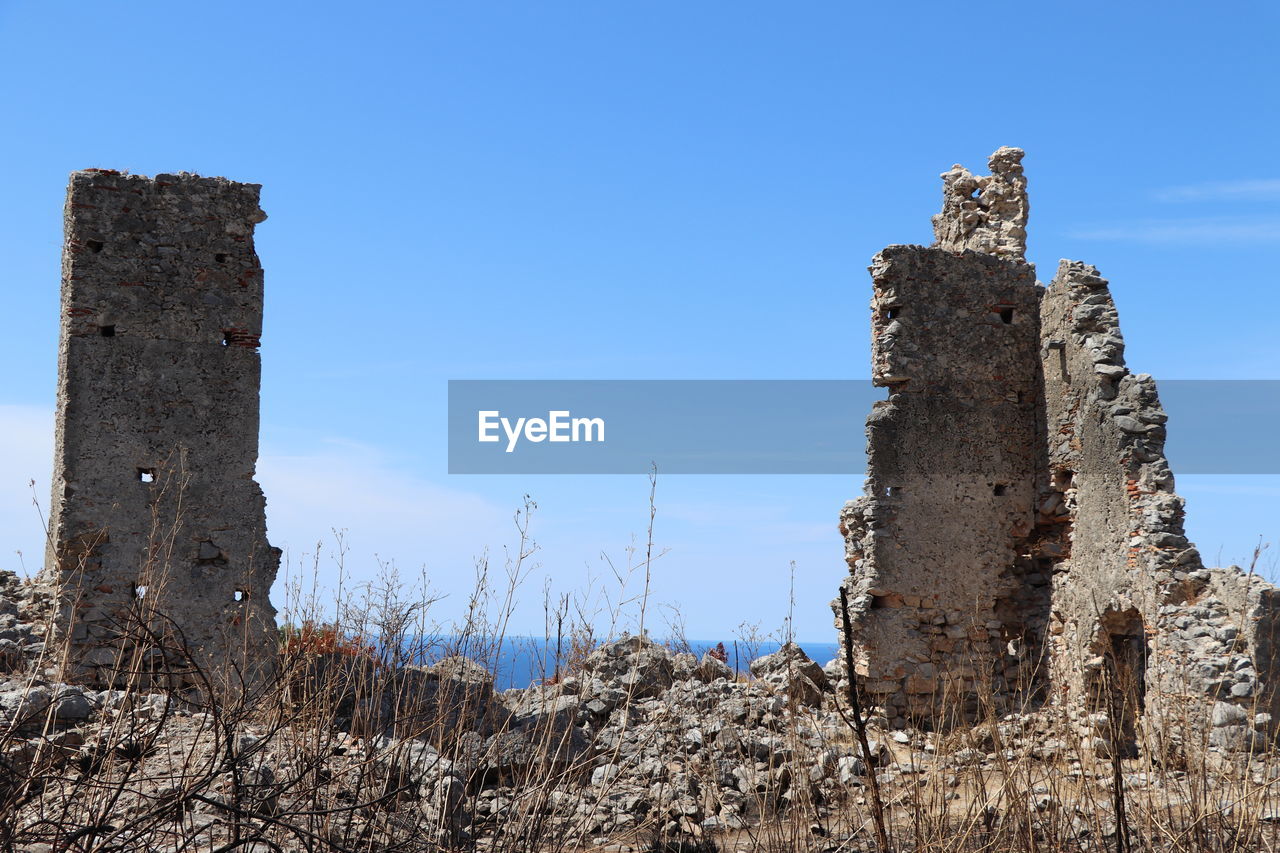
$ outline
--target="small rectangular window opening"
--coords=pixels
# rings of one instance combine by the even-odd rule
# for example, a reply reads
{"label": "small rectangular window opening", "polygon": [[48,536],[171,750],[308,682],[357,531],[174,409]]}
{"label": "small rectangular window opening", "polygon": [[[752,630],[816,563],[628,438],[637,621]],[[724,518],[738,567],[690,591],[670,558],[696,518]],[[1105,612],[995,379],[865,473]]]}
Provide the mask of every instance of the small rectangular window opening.
{"label": "small rectangular window opening", "polygon": [[897,319],[900,315],[902,310],[900,306],[895,306],[887,309],[885,313],[886,318],[890,320]]}
{"label": "small rectangular window opening", "polygon": [[999,313],[1002,321],[1005,325],[1013,323],[1014,309],[1010,307],[1011,308],[1002,308]]}
{"label": "small rectangular window opening", "polygon": [[103,249],[104,245],[103,241],[95,240],[86,240],[86,245],[94,254],[98,253]]}
{"label": "small rectangular window opening", "polygon": [[249,596],[248,591],[243,589],[236,589],[233,593],[233,599],[237,602],[241,602],[247,600]]}
{"label": "small rectangular window opening", "polygon": [[886,486],[884,489],[884,496],[889,497],[902,497],[905,492],[904,488],[900,486]]}
{"label": "small rectangular window opening", "polygon": [[216,253],[215,256],[215,261],[218,263],[225,263],[227,259],[227,255],[224,253]]}
{"label": "small rectangular window opening", "polygon": [[102,337],[114,337],[116,334],[116,329],[115,325],[104,325],[100,327],[100,333]]}
{"label": "small rectangular window opening", "polygon": [[139,481],[145,483],[153,483],[155,480],[155,469],[149,468],[137,468],[137,476]]}
{"label": "small rectangular window opening", "polygon": [[222,346],[226,347],[230,345],[232,338],[232,333],[224,330],[222,342]]}
{"label": "small rectangular window opening", "polygon": [[1002,496],[1006,495],[1007,491],[1007,485],[1003,484],[996,484],[993,489],[993,494],[996,496]]}
{"label": "small rectangular window opening", "polygon": [[148,590],[148,586],[144,585],[134,584],[134,596],[136,599],[140,599],[144,598]]}

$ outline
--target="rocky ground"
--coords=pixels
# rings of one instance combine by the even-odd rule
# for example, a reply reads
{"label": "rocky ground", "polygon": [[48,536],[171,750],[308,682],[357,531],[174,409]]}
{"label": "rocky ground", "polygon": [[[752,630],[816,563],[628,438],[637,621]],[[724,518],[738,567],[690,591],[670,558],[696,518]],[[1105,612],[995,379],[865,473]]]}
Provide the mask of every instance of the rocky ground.
{"label": "rocky ground", "polygon": [[1112,763],[1097,734],[1051,711],[1009,716],[949,735],[895,729],[873,713],[869,720],[871,768],[855,738],[842,696],[841,666],[818,666],[794,644],[752,663],[750,677],[740,676],[712,654],[698,659],[637,637],[625,637],[594,649],[575,672],[551,684],[495,693],[489,673],[462,658],[390,670],[350,654],[283,663],[280,680],[254,689],[245,701],[216,701],[139,689],[102,690],[57,682],[40,622],[28,616],[40,597],[13,579],[4,579],[0,609],[0,646],[8,674],[0,690],[0,850],[636,850],[872,850],[868,786],[875,771],[897,849],[982,849],[1004,837],[1067,841],[1082,849],[1114,840],[1118,772],[1136,834],[1187,822],[1233,826],[1253,844],[1274,828],[1276,765],[1266,753],[1231,753],[1210,745],[1179,767],[1138,758]]}

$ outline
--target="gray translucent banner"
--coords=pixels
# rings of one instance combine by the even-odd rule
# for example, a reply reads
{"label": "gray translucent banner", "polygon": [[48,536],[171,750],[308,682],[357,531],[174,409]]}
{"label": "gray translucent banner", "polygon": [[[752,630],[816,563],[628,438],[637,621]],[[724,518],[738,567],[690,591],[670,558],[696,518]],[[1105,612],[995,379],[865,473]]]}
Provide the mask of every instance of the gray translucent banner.
{"label": "gray translucent banner", "polygon": [[[456,474],[618,474],[647,472],[654,463],[663,474],[861,474],[865,469],[864,423],[874,401],[886,399],[886,391],[865,380],[453,380],[449,382],[449,472]],[[1160,398],[1169,416],[1166,452],[1175,474],[1280,474],[1280,454],[1275,436],[1280,419],[1280,380],[1167,380],[1159,383]]]}

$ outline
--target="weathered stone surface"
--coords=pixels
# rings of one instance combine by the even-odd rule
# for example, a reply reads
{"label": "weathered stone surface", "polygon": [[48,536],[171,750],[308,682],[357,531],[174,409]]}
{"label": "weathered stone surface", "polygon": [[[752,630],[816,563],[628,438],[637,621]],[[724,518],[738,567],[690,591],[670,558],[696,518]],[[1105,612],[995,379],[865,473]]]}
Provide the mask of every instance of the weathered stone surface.
{"label": "weathered stone surface", "polygon": [[453,654],[443,658],[430,667],[429,671],[433,678],[442,681],[450,681],[473,684],[487,694],[491,694],[494,677],[487,669],[475,661],[462,655]]}
{"label": "weathered stone surface", "polygon": [[736,675],[730,665],[709,651],[703,655],[694,674],[699,679],[706,682],[711,682],[721,678],[733,680]]}
{"label": "weathered stone surface", "polygon": [[749,666],[750,673],[758,678],[776,675],[790,676],[797,675],[805,677],[822,687],[826,685],[826,677],[821,666],[810,659],[800,646],[793,642],[787,642],[776,652],[756,658]]}
{"label": "weathered stone surface", "polygon": [[947,675],[956,695],[972,694],[974,661],[1001,660],[1008,640],[1021,636],[1023,625],[1005,623],[1032,565],[1020,560],[1035,525],[1039,323],[1034,269],[1020,260],[916,246],[891,246],[876,256],[871,267],[874,289],[872,305],[873,382],[889,389],[889,399],[877,404],[867,423],[869,466],[865,496],[847,505],[841,517],[851,575],[847,583],[865,675],[894,718],[933,716],[934,703],[908,697],[940,693],[938,673]]}
{"label": "weathered stone surface", "polygon": [[[1129,693],[1124,726],[1135,732],[1139,715],[1159,711],[1177,718],[1204,719],[1211,704],[1215,727],[1232,703],[1251,706],[1260,667],[1272,684],[1280,672],[1273,659],[1275,623],[1274,588],[1235,569],[1206,570],[1183,532],[1184,501],[1174,493],[1174,480],[1163,451],[1165,415],[1152,377],[1130,373],[1125,365],[1118,316],[1106,281],[1092,265],[1063,260],[1042,302],[1044,337],[1061,345],[1043,350],[1046,438],[1052,490],[1062,496],[1064,554],[1054,560],[1053,611],[1056,624],[1049,656],[1052,681],[1062,699],[1095,711]],[[1274,708],[1275,694],[1271,690],[1258,710]],[[1239,738],[1218,738],[1222,745],[1247,742]],[[1081,668],[1081,659],[1097,662]]]}
{"label": "weathered stone surface", "polygon": [[623,638],[603,646],[591,653],[583,663],[584,672],[625,691],[628,696],[637,697],[656,695],[674,683],[675,667],[670,655],[665,649],[645,637],[633,636]]}
{"label": "weathered stone surface", "polygon": [[[1034,270],[1023,261],[1028,207],[1019,149],[1002,148],[991,157],[991,177],[975,176],[958,165],[943,176],[943,211],[933,218],[937,247],[890,246],[873,261],[873,379],[890,391],[868,418],[869,473],[866,495],[846,505],[840,517],[850,575],[846,580],[863,687],[896,726],[922,719],[941,724],[939,699],[947,698],[950,722],[972,717],[980,684],[1002,709],[1052,697],[1079,715],[1110,720],[1088,738],[1136,743],[1141,715],[1157,710],[1202,724],[1212,715],[1217,747],[1253,749],[1254,741],[1234,729],[1271,733],[1280,709],[1280,590],[1236,568],[1207,570],[1183,530],[1183,506],[1163,451],[1167,418],[1150,375],[1130,373],[1110,286],[1094,266],[1064,260],[1047,290],[1034,282]],[[1179,733],[1149,732],[1173,750]]]}
{"label": "weathered stone surface", "polygon": [[990,176],[976,176],[958,164],[942,175],[944,186],[944,205],[941,213],[932,217],[937,247],[950,251],[971,250],[1019,260],[1024,259],[1029,205],[1021,161],[1024,155],[1023,149],[1003,147],[992,154],[989,160]]}
{"label": "weathered stone surface", "polygon": [[752,675],[773,686],[781,693],[788,696],[803,705],[819,706],[829,685],[822,667],[810,659],[797,643],[787,642],[777,652],[755,659],[749,666]]}
{"label": "weathered stone surface", "polygon": [[266,218],[258,206],[259,186],[182,173],[147,177],[100,170],[73,172],[66,203],[56,440],[50,542],[43,577],[58,588],[62,606],[58,625],[69,634],[76,676],[105,684],[114,681],[117,667],[145,665],[123,635],[158,612],[173,621],[165,642],[185,644],[203,663],[217,662],[214,681],[233,687],[269,663],[275,650],[274,609],[267,598],[280,558],[265,538],[264,496],[253,478],[257,455],[263,276],[252,240],[254,226]]}

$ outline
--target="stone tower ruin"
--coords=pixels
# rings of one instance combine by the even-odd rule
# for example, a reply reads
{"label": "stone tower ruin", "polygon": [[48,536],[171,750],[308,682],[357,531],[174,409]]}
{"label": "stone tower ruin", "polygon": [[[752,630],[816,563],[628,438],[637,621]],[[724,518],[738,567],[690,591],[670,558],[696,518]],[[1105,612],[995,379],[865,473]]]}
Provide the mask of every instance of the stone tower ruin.
{"label": "stone tower ruin", "polygon": [[[58,587],[59,626],[67,632],[71,668],[79,678],[100,684],[116,683],[153,657],[182,646],[233,683],[254,677],[274,656],[275,612],[268,599],[281,554],[265,540],[265,499],[254,478],[258,445],[263,276],[253,242],[254,226],[266,218],[258,203],[260,186],[186,174],[161,174],[154,178],[88,169],[71,175],[66,205],[53,494],[44,578]],[[163,640],[149,651],[140,648],[142,624]]]}
{"label": "stone tower ruin", "polygon": [[1047,289],[1024,258],[1028,204],[1019,148],[1001,148],[990,159],[991,176],[976,176],[959,165],[943,175],[943,210],[934,218],[935,246],[889,246],[872,260],[872,381],[889,392],[867,419],[868,472],[865,495],[847,504],[840,515],[850,574],[844,579],[863,688],[897,725],[950,726],[982,714],[1054,704],[1081,722],[1106,716],[1132,734],[1151,711],[1196,708],[1193,718],[1212,721],[1212,739],[1223,748],[1244,748],[1273,738],[1280,713],[1280,590],[1236,568],[1206,569],[1183,531],[1183,506],[1163,451],[1166,419],[1150,375],[1130,373],[1108,283],[1088,264],[1064,260]]}

